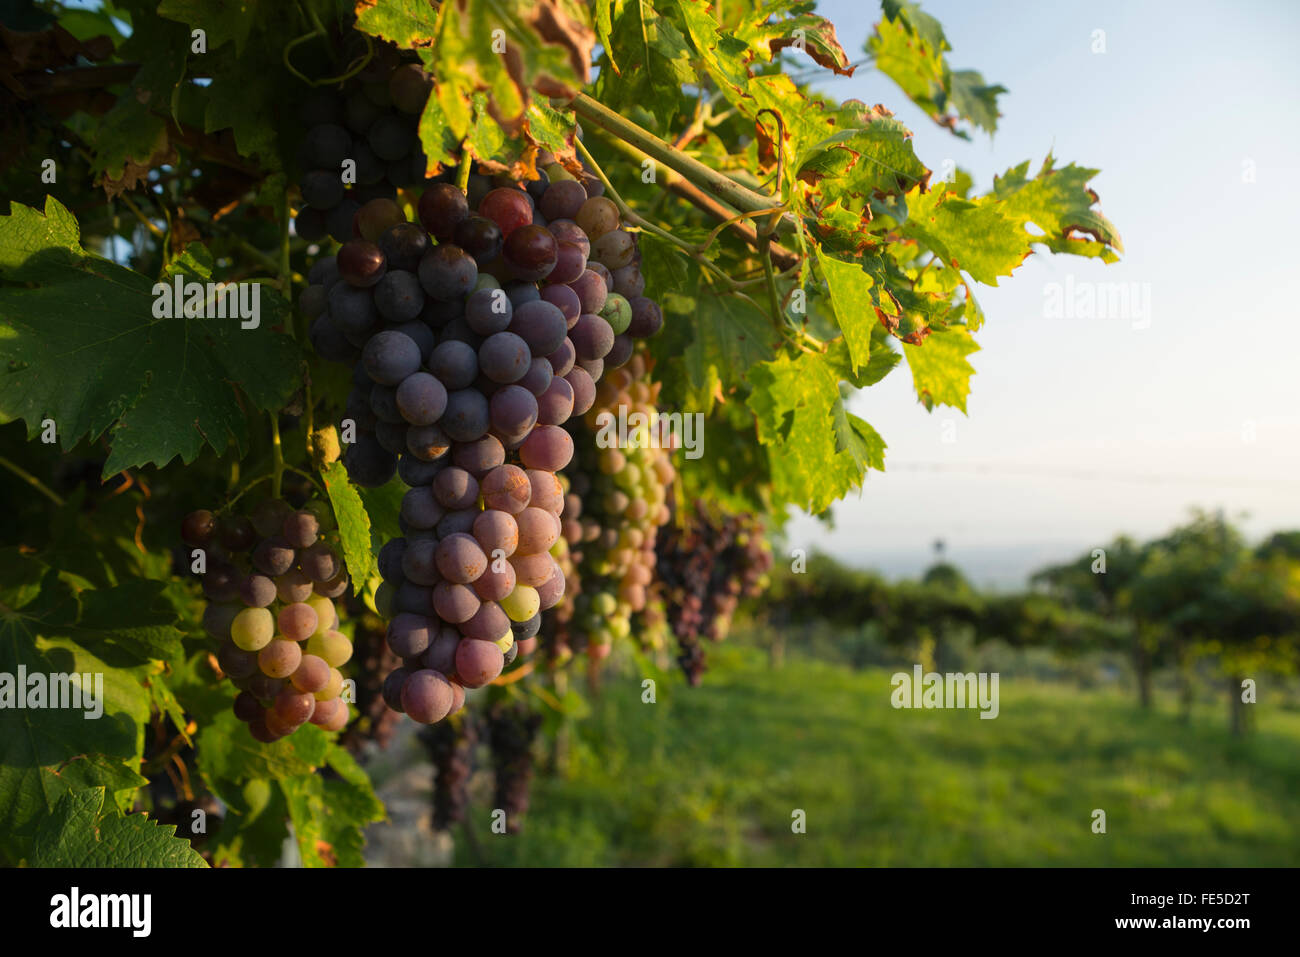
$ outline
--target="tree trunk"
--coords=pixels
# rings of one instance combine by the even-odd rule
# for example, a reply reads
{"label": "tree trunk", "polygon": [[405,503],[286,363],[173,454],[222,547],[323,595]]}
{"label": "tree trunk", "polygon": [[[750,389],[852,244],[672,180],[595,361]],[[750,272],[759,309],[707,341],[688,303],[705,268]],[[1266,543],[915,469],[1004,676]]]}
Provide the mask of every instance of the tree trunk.
{"label": "tree trunk", "polygon": [[1250,717],[1247,710],[1248,706],[1241,700],[1243,676],[1236,675],[1230,678],[1229,687],[1230,723],[1231,732],[1234,737],[1242,737],[1248,732],[1250,725]]}
{"label": "tree trunk", "polygon": [[1185,724],[1190,723],[1191,713],[1194,695],[1190,657],[1184,644],[1180,641],[1176,647],[1178,683],[1179,687],[1180,717],[1181,722]]}
{"label": "tree trunk", "polygon": [[1135,645],[1134,658],[1140,706],[1145,710],[1150,710],[1152,703],[1152,678],[1151,655],[1140,641]]}

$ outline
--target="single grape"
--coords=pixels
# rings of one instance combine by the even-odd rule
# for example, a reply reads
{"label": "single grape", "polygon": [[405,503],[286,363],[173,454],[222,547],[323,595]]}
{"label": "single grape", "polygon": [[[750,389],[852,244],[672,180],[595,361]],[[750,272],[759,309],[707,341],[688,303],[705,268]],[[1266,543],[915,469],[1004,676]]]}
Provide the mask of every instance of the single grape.
{"label": "single grape", "polygon": [[469,619],[477,611],[480,601],[472,590],[465,585],[446,581],[442,581],[433,587],[432,600],[434,611],[440,619],[451,624],[459,624]]}
{"label": "single grape", "polygon": [[634,338],[648,338],[656,334],[663,325],[663,316],[658,304],[646,297],[637,294],[630,301],[630,322],[625,331]]}
{"label": "single grape", "polygon": [[562,180],[550,184],[542,195],[538,205],[541,212],[549,220],[563,219],[573,220],[587,199],[586,192],[580,183],[573,180]]}
{"label": "single grape", "polygon": [[453,464],[467,471],[476,478],[480,478],[489,471],[503,464],[505,459],[505,451],[500,441],[492,435],[486,435],[470,443],[458,443],[452,450]]}
{"label": "single grape", "polygon": [[352,139],[347,130],[335,123],[324,123],[310,128],[305,135],[300,154],[304,161],[303,166],[319,169],[338,170],[350,151]]}
{"label": "single grape", "polygon": [[345,189],[339,171],[321,170],[310,170],[303,175],[300,184],[303,200],[308,206],[321,211],[331,210],[344,199]]}
{"label": "single grape", "polygon": [[479,289],[470,295],[465,306],[465,319],[471,330],[478,335],[486,337],[502,332],[508,327],[513,316],[513,305],[504,289],[499,288]]}
{"label": "single grape", "polygon": [[528,555],[548,551],[558,540],[560,529],[557,517],[549,511],[531,505],[516,517],[519,533],[518,555]]}
{"label": "single grape", "polygon": [[500,228],[503,239],[508,239],[514,231],[532,223],[533,215],[533,202],[525,191],[513,188],[494,188],[484,196],[478,206],[478,214],[491,220]]}
{"label": "single grape", "polygon": [[569,419],[573,413],[574,403],[574,390],[566,379],[557,376],[553,378],[547,388],[538,398],[538,423],[542,425],[561,425]]}
{"label": "single grape", "polygon": [[432,491],[438,502],[447,509],[459,510],[470,509],[478,500],[479,484],[475,477],[466,470],[453,466],[443,470],[434,480]]}
{"label": "single grape", "polygon": [[517,383],[535,396],[539,396],[547,390],[553,378],[553,370],[549,360],[539,357],[531,360],[528,370]]}
{"label": "single grape", "polygon": [[539,612],[525,621],[512,621],[512,630],[517,644],[537,635],[540,630],[541,622],[541,617]]}
{"label": "single grape", "polygon": [[202,621],[203,627],[206,633],[215,638],[224,640],[230,637],[232,623],[237,614],[242,610],[242,606],[231,604],[209,604],[204,610]]}
{"label": "single grape", "polygon": [[368,488],[377,488],[387,483],[395,474],[397,466],[397,456],[382,448],[372,434],[360,433],[357,438],[357,442],[349,447],[343,459],[351,479],[355,484]]}
{"label": "single grape", "polygon": [[474,259],[460,247],[450,244],[443,244],[430,249],[421,260],[418,270],[419,280],[427,294],[435,299],[444,301],[462,298],[473,289],[478,276],[478,270]]}
{"label": "single grape", "polygon": [[496,383],[513,383],[524,377],[530,369],[531,355],[528,344],[516,334],[509,332],[498,332],[487,337],[478,351],[478,363],[483,374]]}
{"label": "single grape", "polygon": [[312,694],[322,690],[328,685],[330,676],[330,665],[321,657],[311,654],[304,654],[298,667],[289,678],[293,686],[301,692]]}
{"label": "single grape", "polygon": [[282,575],[293,565],[295,558],[294,550],[279,535],[259,543],[252,556],[252,562],[255,567],[264,574],[271,577]]}
{"label": "single grape", "polygon": [[387,261],[382,251],[375,243],[361,239],[355,239],[344,243],[337,256],[341,277],[350,285],[356,288],[368,288],[376,285],[383,277],[387,269]]}
{"label": "single grape", "polygon": [[326,224],[329,235],[338,242],[343,243],[359,238],[359,234],[354,234],[353,225],[356,214],[361,209],[361,204],[351,197],[345,197],[343,201],[327,213]]}
{"label": "single grape", "polygon": [[417,141],[410,123],[404,119],[395,115],[383,115],[374,121],[367,132],[367,140],[372,150],[382,159],[391,161],[399,159],[409,154]]}
{"label": "single grape", "polygon": [[399,111],[409,114],[419,114],[423,110],[432,88],[432,80],[419,64],[409,63],[397,67],[388,78],[388,91],[393,104]]}
{"label": "single grape", "polygon": [[591,257],[612,270],[629,265],[632,261],[635,254],[635,241],[632,235],[622,230],[612,230],[593,240]]}
{"label": "single grape", "polygon": [[487,567],[487,557],[474,538],[469,535],[457,533],[445,538],[438,543],[435,554],[438,569],[446,581],[458,584],[468,584],[480,576]]}
{"label": "single grape", "polygon": [[480,482],[480,491],[488,508],[498,509],[515,516],[529,504],[531,488],[526,472],[515,465],[503,465],[487,473]]}
{"label": "single grape", "polygon": [[530,506],[544,510],[557,517],[561,515],[565,507],[565,498],[563,487],[554,472],[537,469],[529,469],[526,473],[529,479],[531,492]]}
{"label": "single grape", "polygon": [[407,271],[390,269],[375,286],[373,296],[376,309],[382,317],[392,322],[401,323],[416,319],[422,313],[425,302],[425,295],[415,274]]}
{"label": "single grape", "polygon": [[426,372],[415,372],[403,379],[396,389],[395,402],[400,413],[407,423],[418,426],[431,425],[441,417],[447,406],[447,391],[438,379]]}
{"label": "single grape", "polygon": [[492,560],[487,571],[472,583],[473,590],[481,601],[499,601],[506,597],[515,589],[517,581],[513,566],[507,561],[498,561]]}
{"label": "single grape", "polygon": [[398,657],[411,658],[419,656],[428,648],[433,636],[432,628],[436,628],[436,621],[427,617],[413,614],[403,613],[396,616],[388,626],[386,640],[389,647]]}
{"label": "single grape", "polygon": [[546,278],[552,283],[561,284],[572,282],[581,276],[586,270],[588,257],[577,244],[566,242],[560,242],[557,248],[555,266],[546,274]]}
{"label": "single grape", "polygon": [[276,697],[272,710],[275,716],[286,725],[297,727],[305,723],[311,718],[316,706],[316,701],[313,694],[302,692],[290,687],[285,687]]}
{"label": "single grape", "polygon": [[490,426],[490,418],[488,400],[479,391],[472,389],[460,389],[449,394],[447,407],[440,422],[441,427],[452,440],[458,442],[474,442],[486,434]]}
{"label": "single grape", "polygon": [[311,606],[301,602],[295,602],[282,607],[278,613],[277,620],[280,632],[284,637],[292,641],[304,641],[316,630],[318,622],[316,612]]}
{"label": "single grape", "polygon": [[213,513],[207,510],[197,510],[186,515],[182,522],[181,529],[181,537],[187,544],[197,547],[208,545],[217,529],[217,522]]}
{"label": "single grape", "polygon": [[409,453],[409,451],[401,456],[398,467],[398,472],[403,483],[409,486],[428,485],[445,464],[441,461],[424,461]]}
{"label": "single grape", "polygon": [[581,312],[587,313],[600,314],[604,308],[609,294],[605,281],[589,264],[587,269],[569,285],[579,297]]}
{"label": "single grape", "polygon": [[415,721],[425,724],[435,723],[446,716],[455,702],[451,684],[445,676],[435,671],[423,669],[410,674],[403,683],[400,691],[401,709]]}
{"label": "single grape", "polygon": [[540,299],[516,306],[509,330],[522,338],[534,356],[547,356],[560,348],[567,334],[568,325],[560,308],[546,301]]}
{"label": "single grape", "polygon": [[557,267],[558,245],[553,235],[547,229],[533,225],[526,225],[515,230],[506,237],[502,254],[515,277],[522,281],[538,281],[549,275]]}
{"label": "single grape", "polygon": [[606,320],[597,315],[583,314],[570,332],[569,338],[574,345],[578,359],[588,361],[602,358],[609,353],[614,344],[615,332]]}
{"label": "single grape", "polygon": [[474,519],[478,513],[477,503],[467,509],[454,509],[447,512],[439,522],[435,530],[436,537],[440,540],[456,533],[471,533]]}
{"label": "single grape", "polygon": [[436,635],[432,639],[428,648],[421,657],[421,664],[425,667],[439,672],[445,675],[453,675],[455,668],[455,651],[460,642],[461,638],[458,632],[455,628],[444,626],[438,630]]}
{"label": "single grape", "polygon": [[483,601],[474,616],[460,626],[461,633],[468,639],[495,641],[509,631],[509,618],[496,601]]}
{"label": "single grape", "polygon": [[310,636],[305,646],[308,655],[320,658],[333,668],[341,667],[351,658],[353,651],[352,643],[344,634],[335,630],[329,630],[323,634]]}
{"label": "single grape", "polygon": [[504,666],[504,656],[500,649],[491,641],[465,639],[459,643],[456,653],[456,671],[465,687],[472,688],[483,687],[498,676]]}
{"label": "single grape", "polygon": [[455,340],[447,340],[438,344],[430,356],[429,369],[442,383],[449,392],[466,388],[473,383],[478,373],[478,358],[475,349],[466,343]]}
{"label": "single grape", "polygon": [[[413,456],[426,462],[433,462],[446,456],[452,444],[452,439],[447,431],[443,428],[447,423],[447,412],[445,412],[439,424],[420,426],[412,426],[407,429],[407,449]],[[450,410],[452,396],[448,396],[448,409]]]}
{"label": "single grape", "polygon": [[305,601],[312,594],[312,582],[299,568],[290,568],[286,573],[276,578],[273,583],[274,593],[273,597],[284,603],[289,603]]}
{"label": "single grape", "polygon": [[537,590],[526,585],[516,587],[515,591],[507,598],[502,601],[500,606],[512,623],[520,623],[528,621],[537,615],[540,609],[540,601]]}
{"label": "single grape", "polygon": [[500,227],[490,219],[483,216],[472,215],[460,223],[455,229],[454,242],[472,256],[481,268],[496,259],[501,253],[504,240]]}
{"label": "single grape", "polygon": [[576,351],[571,340],[567,337],[558,349],[547,357],[552,369],[553,377],[563,377],[573,368],[576,360]]}
{"label": "single grape", "polygon": [[573,455],[573,440],[565,430],[556,426],[542,425],[533,430],[520,449],[520,457],[527,468],[535,468],[555,472],[567,466]]}
{"label": "single grape", "polygon": [[413,273],[418,269],[419,263],[430,247],[429,237],[425,231],[418,223],[401,222],[392,226],[382,234],[378,241],[378,246],[385,256],[390,269]]}
{"label": "single grape", "polygon": [[453,239],[459,226],[469,218],[469,206],[465,195],[455,185],[448,183],[439,183],[429,188],[421,195],[418,205],[418,216],[423,227],[441,243],[447,243]]}
{"label": "single grape", "polygon": [[294,641],[283,638],[274,638],[258,652],[259,667],[263,674],[272,678],[285,679],[296,670],[301,662],[302,651],[299,645]]}
{"label": "single grape", "polygon": [[619,228],[620,215],[617,206],[611,201],[603,197],[588,198],[572,218],[595,243],[599,238]]}
{"label": "single grape", "polygon": [[393,199],[377,198],[365,202],[356,215],[356,228],[362,239],[371,244],[376,244],[382,235],[391,228],[406,221],[406,217],[400,206]]}
{"label": "single grape", "polygon": [[244,679],[250,677],[257,669],[257,657],[254,651],[244,650],[232,641],[228,640],[223,642],[218,652],[217,658],[223,672],[232,679]]}
{"label": "single grape", "polygon": [[612,369],[620,367],[630,359],[634,349],[634,343],[631,337],[625,333],[615,337],[612,347],[604,359],[605,366]]}
{"label": "single grape", "polygon": [[354,287],[346,283],[337,283],[329,292],[329,316],[333,323],[344,333],[350,335],[363,335],[378,322],[379,315],[371,295],[367,290]]}
{"label": "single grape", "polygon": [[537,401],[531,392],[518,385],[509,385],[503,387],[494,393],[490,401],[490,414],[492,427],[499,433],[509,435],[519,435],[526,434],[536,422],[538,410]]}
{"label": "single grape", "polygon": [[366,344],[362,356],[362,362],[371,378],[376,382],[385,385],[394,386],[419,369],[421,359],[419,346],[411,337],[399,332],[386,330],[375,334]]}

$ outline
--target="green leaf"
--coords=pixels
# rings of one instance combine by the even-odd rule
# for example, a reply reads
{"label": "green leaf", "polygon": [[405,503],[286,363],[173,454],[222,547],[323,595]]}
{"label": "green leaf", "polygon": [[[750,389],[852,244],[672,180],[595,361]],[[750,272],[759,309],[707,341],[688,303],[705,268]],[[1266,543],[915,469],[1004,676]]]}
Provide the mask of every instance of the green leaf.
{"label": "green leaf", "polygon": [[596,96],[610,108],[620,112],[639,106],[649,111],[663,123],[667,123],[687,102],[681,88],[696,81],[690,46],[672,18],[656,10],[650,3],[626,3],[613,23],[611,35],[605,45],[607,56],[617,49],[619,56],[618,64],[601,73],[596,85]]}
{"label": "green leaf", "polygon": [[[276,412],[287,400],[299,381],[298,347],[270,327],[288,315],[283,299],[262,286],[260,326],[243,330],[239,319],[154,318],[154,284],[145,276],[83,251],[73,219],[54,197],[48,197],[45,213],[14,203],[10,216],[0,217],[0,279],[31,286],[0,285],[0,357],[9,366],[0,376],[0,416],[26,420],[29,435],[35,435],[46,418],[53,420],[63,449],[70,449],[83,438],[96,439],[112,428],[104,475],[150,463],[162,466],[178,455],[187,463],[194,460],[205,445],[222,454],[232,439],[241,453],[248,444],[248,423],[240,392],[258,409]],[[211,277],[207,251],[197,245],[176,259],[164,282],[178,275],[204,283]]]}
{"label": "green leaf", "polygon": [[[1095,207],[1099,199],[1087,182],[1100,171],[1070,165],[1056,170],[1054,157],[1049,153],[1035,178],[1027,178],[1028,160],[996,179],[992,195],[1002,202],[1004,211],[1021,223],[1032,222],[1046,234],[1042,237],[1031,237],[1029,241],[1045,243],[1053,252],[1098,257],[1109,263],[1118,258],[1111,249],[1123,252],[1122,240],[1112,223]],[[1078,234],[1086,234],[1091,240],[1082,239]]]}
{"label": "green leaf", "polygon": [[[408,487],[396,476],[385,485],[379,488],[362,488],[358,490],[370,523],[371,535],[371,552],[376,553],[388,541],[403,535],[399,519],[402,500]],[[359,589],[364,582],[354,582],[354,587]]]}
{"label": "green leaf", "polygon": [[796,166],[800,178],[813,183],[829,177],[822,194],[828,202],[845,195],[864,197],[876,192],[891,193],[903,192],[928,181],[929,171],[916,157],[911,144],[911,134],[901,122],[888,117],[872,118],[864,127],[842,130],[820,141],[800,154]]}
{"label": "green leaf", "polygon": [[952,72],[944,54],[951,49],[940,23],[909,0],[883,0],[884,15],[866,46],[877,68],[896,83],[902,91],[937,123],[963,138],[970,138],[966,132],[958,129],[958,122],[964,120],[991,133],[995,131],[998,116],[997,97],[1007,91],[1003,86],[987,84],[979,72],[971,70]]}
{"label": "green leaf", "polygon": [[106,789],[99,787],[64,793],[50,815],[40,822],[28,863],[37,867],[135,868],[154,867],[207,868],[203,859],[186,840],[175,836],[176,827],[160,825],[143,814],[120,815],[111,805],[105,809]]}
{"label": "green leaf", "polygon": [[826,354],[801,353],[795,358],[783,356],[755,367],[748,376],[754,387],[746,403],[756,415],[759,441],[768,447],[775,504],[792,504],[816,514],[860,484],[867,466],[883,461],[884,444],[867,425],[844,411],[840,389],[849,362],[846,344],[836,339]]}
{"label": "green leaf", "polygon": [[949,405],[966,413],[966,399],[970,391],[970,378],[975,371],[965,357],[980,349],[966,329],[958,325],[942,330],[936,330],[919,345],[903,344],[903,350],[912,373],[915,390],[921,402],[931,411],[936,404]]}
{"label": "green leaf", "polygon": [[[0,673],[14,683],[0,695],[22,691],[24,703],[36,703],[30,696],[33,676],[44,676],[46,706],[53,700],[49,692],[51,675],[80,676],[67,686],[70,698],[60,703],[75,704],[72,688],[87,688],[103,699],[88,710],[84,696],[80,707],[16,708],[16,701],[6,701],[0,712],[0,854],[13,860],[21,855],[35,822],[49,814],[65,791],[100,786],[122,795],[147,782],[137,772],[143,749],[143,728],[150,714],[150,699],[133,670],[109,667],[105,662],[65,639],[48,640],[42,636],[65,631],[75,624],[80,609],[71,588],[52,570],[45,575],[39,594],[20,607],[0,606]],[[17,689],[18,676],[25,674],[28,688]],[[102,713],[96,718],[88,717],[102,705]]]}
{"label": "green leaf", "polygon": [[815,249],[818,264],[827,281],[829,295],[836,319],[848,349],[853,372],[870,361],[873,330],[879,326],[871,294],[872,278],[858,265],[827,256],[819,245]]}
{"label": "green leaf", "polygon": [[101,641],[111,643],[142,662],[152,659],[167,661],[182,651],[182,632],[177,628],[175,611],[164,595],[166,584],[160,581],[136,580],[110,589],[88,590],[81,593],[82,614],[71,636],[81,644],[90,646]]}
{"label": "green leaf", "polygon": [[1032,237],[1024,228],[1024,219],[992,197],[965,200],[939,186],[927,193],[916,190],[908,195],[909,218],[900,231],[904,236],[916,239],[949,266],[967,272],[977,281],[996,286],[998,277],[1011,275],[1030,253]]}
{"label": "green leaf", "polygon": [[[797,12],[808,6],[803,3],[778,2],[762,4],[760,12],[765,15],[761,22],[749,21],[736,26],[737,35],[769,58],[774,58],[782,49],[793,48],[801,50],[819,65],[840,75],[853,76],[854,69],[838,39],[834,25],[827,19],[814,14]],[[778,13],[796,12],[793,17],[776,19]]]}
{"label": "green leaf", "polygon": [[237,52],[241,53],[251,33],[266,14],[266,7],[255,0],[162,0],[156,11],[161,16],[205,31],[207,39],[207,48],[210,52],[233,40]]}
{"label": "green leaf", "polygon": [[335,461],[321,471],[321,475],[333,509],[339,530],[344,559],[349,575],[358,591],[375,572],[375,561],[372,549],[372,536],[371,523],[364,504],[356,488],[351,483],[342,462]]}
{"label": "green leaf", "polygon": [[357,867],[364,863],[362,830],[366,824],[385,819],[384,807],[374,794],[368,778],[347,752],[336,746],[330,750],[329,765],[339,777],[327,779],[317,775],[287,779],[279,782],[285,797],[298,846],[304,865],[309,867],[332,866]]}
{"label": "green leaf", "polygon": [[198,736],[198,766],[211,785],[222,794],[232,785],[241,785],[249,780],[261,778],[279,780],[308,774],[324,763],[330,740],[326,733],[313,725],[305,725],[289,737],[267,744],[257,742],[243,723],[227,710],[202,728]]}

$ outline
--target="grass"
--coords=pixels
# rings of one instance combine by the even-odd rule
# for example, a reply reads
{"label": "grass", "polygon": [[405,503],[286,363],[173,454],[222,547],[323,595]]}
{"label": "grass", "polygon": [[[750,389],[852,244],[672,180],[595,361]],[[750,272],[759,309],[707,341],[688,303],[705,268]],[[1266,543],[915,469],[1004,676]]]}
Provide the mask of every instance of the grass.
{"label": "grass", "polygon": [[[577,726],[567,777],[538,777],[524,831],[511,837],[491,835],[486,806],[473,811],[483,864],[523,866],[1065,866],[1295,866],[1300,858],[1300,714],[1259,705],[1256,731],[1245,741],[1232,740],[1219,713],[1184,724],[1171,712],[1141,712],[1129,696],[1059,684],[1002,680],[1000,717],[981,721],[976,711],[895,710],[889,705],[890,669],[854,672],[837,665],[795,659],[776,672],[751,648],[711,648],[712,668],[696,690],[675,679],[660,681],[657,704],[642,704],[639,679],[613,679],[593,703],[593,714]],[[1106,834],[1092,833],[1094,808],[1106,812]],[[456,863],[480,863],[459,840]],[[796,810],[806,815],[806,834],[791,829]]]}

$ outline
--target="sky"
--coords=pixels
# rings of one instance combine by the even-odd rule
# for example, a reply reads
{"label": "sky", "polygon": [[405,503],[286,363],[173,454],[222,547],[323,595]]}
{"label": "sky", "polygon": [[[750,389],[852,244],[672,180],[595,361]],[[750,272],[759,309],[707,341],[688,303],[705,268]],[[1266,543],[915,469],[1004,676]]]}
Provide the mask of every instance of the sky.
{"label": "sky", "polygon": [[[914,133],[916,153],[937,175],[947,160],[974,174],[977,193],[991,188],[993,176],[1028,159],[1035,170],[1050,150],[1059,161],[1102,170],[1090,183],[1127,249],[1118,264],[1037,253],[998,287],[975,287],[985,315],[966,416],[943,406],[928,414],[916,401],[905,364],[850,403],[887,441],[886,473],[871,473],[861,492],[834,506],[834,528],[801,515],[789,527],[790,548],[820,548],[850,562],[896,575],[914,574],[930,563],[934,541],[943,539],[947,557],[980,583],[1013,586],[1032,568],[1102,545],[1120,532],[1151,538],[1186,518],[1191,507],[1221,508],[1255,538],[1282,527],[1300,528],[1300,340],[1296,280],[1300,258],[1300,143],[1295,103],[1300,102],[1300,2],[1042,2],[929,0],[921,6],[944,24],[953,69],[976,69],[1005,87],[997,133],[960,141],[936,126],[881,74],[868,68],[818,85],[829,95],[887,105]],[[1052,295],[1093,283],[1126,283],[1135,304],[1120,318],[1049,318]],[[818,4],[852,59],[859,59],[879,9],[872,3],[836,0]]]}

